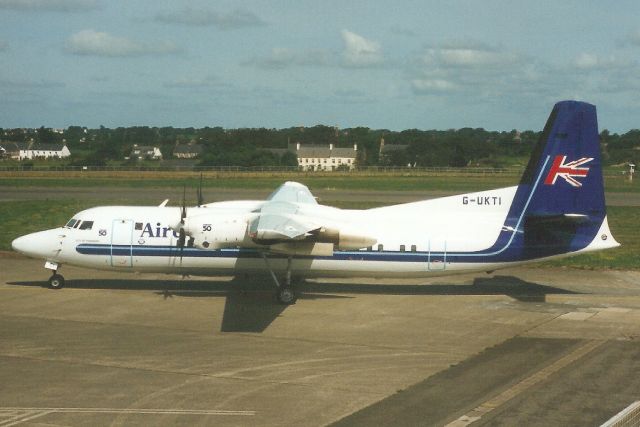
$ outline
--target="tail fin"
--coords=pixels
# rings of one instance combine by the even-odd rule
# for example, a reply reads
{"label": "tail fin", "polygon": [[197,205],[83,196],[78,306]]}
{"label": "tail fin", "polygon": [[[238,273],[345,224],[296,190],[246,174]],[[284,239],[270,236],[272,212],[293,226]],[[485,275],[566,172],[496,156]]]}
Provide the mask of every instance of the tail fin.
{"label": "tail fin", "polygon": [[509,216],[512,221],[517,219],[516,228],[521,231],[518,247],[524,248],[523,258],[535,258],[585,250],[593,250],[619,246],[610,234],[607,223],[596,109],[594,105],[576,101],[563,101],[556,104],[548,119],[540,139],[519,184]]}
{"label": "tail fin", "polygon": [[605,203],[597,119],[595,106],[583,102],[571,101],[563,101],[555,105],[519,185],[531,188],[539,178],[538,186],[529,206],[529,212],[542,215],[552,213],[597,214],[605,214]]}

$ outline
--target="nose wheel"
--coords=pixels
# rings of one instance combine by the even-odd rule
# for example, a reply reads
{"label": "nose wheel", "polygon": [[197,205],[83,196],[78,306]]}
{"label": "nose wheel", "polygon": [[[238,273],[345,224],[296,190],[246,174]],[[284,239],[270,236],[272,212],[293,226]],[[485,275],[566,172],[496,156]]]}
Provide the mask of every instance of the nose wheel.
{"label": "nose wheel", "polygon": [[65,284],[65,280],[63,276],[54,272],[54,273],[49,279],[49,287],[52,289],[59,289],[63,288]]}

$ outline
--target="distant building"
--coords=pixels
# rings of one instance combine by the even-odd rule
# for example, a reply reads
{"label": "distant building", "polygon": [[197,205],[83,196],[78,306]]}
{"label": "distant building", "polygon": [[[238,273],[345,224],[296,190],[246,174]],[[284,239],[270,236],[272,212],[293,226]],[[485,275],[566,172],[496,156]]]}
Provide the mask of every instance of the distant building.
{"label": "distant building", "polygon": [[22,158],[26,158],[26,154],[29,144],[25,142],[0,142],[0,146],[3,152],[3,157],[16,160],[21,160]]}
{"label": "distant building", "polygon": [[28,160],[40,158],[44,159],[55,158],[65,158],[70,156],[71,154],[66,144],[48,144],[29,142],[8,142],[6,143],[0,143],[1,150],[3,157],[19,160]]}
{"label": "distant building", "polygon": [[203,152],[203,146],[196,144],[177,144],[173,152],[173,156],[177,158],[186,159],[191,159],[199,157]]}
{"label": "distant building", "polygon": [[298,165],[301,169],[311,171],[329,171],[339,169],[355,169],[357,154],[357,143],[350,147],[336,147],[332,144],[324,145],[305,145],[297,143],[288,149],[296,154]]}
{"label": "distant building", "polygon": [[409,145],[403,144],[386,144],[383,136],[380,140],[379,158],[381,164],[387,163],[385,162],[390,159],[394,152],[403,151],[407,149]]}
{"label": "distant building", "polygon": [[139,146],[136,144],[134,144],[129,158],[140,160],[162,160],[163,156],[159,148],[152,146]]}

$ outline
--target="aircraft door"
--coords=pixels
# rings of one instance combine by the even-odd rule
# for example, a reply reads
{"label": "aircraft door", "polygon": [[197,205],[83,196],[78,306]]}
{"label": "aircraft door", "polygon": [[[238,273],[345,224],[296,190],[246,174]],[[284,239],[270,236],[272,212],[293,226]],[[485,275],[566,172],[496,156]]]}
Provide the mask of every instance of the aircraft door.
{"label": "aircraft door", "polygon": [[111,245],[111,266],[116,267],[132,267],[132,244],[133,220],[119,219],[112,222]]}
{"label": "aircraft door", "polygon": [[441,240],[435,239],[429,241],[428,250],[428,256],[427,269],[430,271],[441,271],[446,269],[447,259],[447,249],[446,240]]}

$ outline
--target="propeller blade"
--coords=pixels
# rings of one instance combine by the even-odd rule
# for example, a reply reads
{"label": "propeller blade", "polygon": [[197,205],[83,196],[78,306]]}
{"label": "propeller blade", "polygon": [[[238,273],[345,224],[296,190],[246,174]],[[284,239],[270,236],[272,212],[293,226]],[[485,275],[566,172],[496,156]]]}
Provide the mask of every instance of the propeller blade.
{"label": "propeller blade", "polygon": [[183,188],[183,195],[181,213],[181,217],[180,222],[183,226],[184,225],[184,221],[186,217],[187,214],[186,209],[186,185],[184,185]]}
{"label": "propeller blade", "polygon": [[179,232],[179,236],[177,242],[178,247],[179,247],[182,249],[184,247],[186,238],[186,234],[183,228],[180,228]]}
{"label": "propeller blade", "polygon": [[203,175],[201,171],[200,176],[199,184],[197,194],[197,206],[200,207],[203,203],[202,185],[203,181]]}
{"label": "propeller blade", "polygon": [[180,228],[178,241],[177,242],[178,246],[180,249],[180,265],[182,265],[183,255],[186,237],[185,232],[183,228]]}

